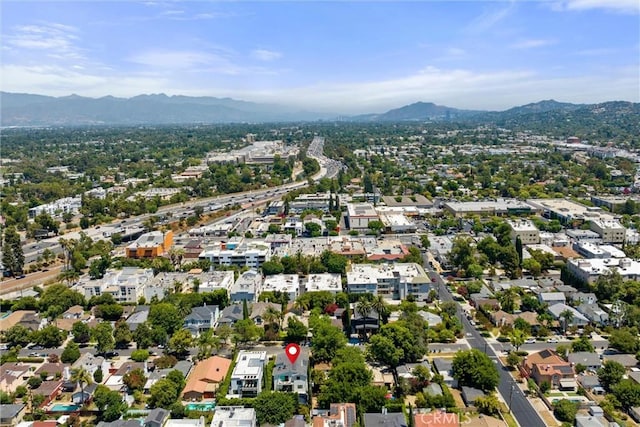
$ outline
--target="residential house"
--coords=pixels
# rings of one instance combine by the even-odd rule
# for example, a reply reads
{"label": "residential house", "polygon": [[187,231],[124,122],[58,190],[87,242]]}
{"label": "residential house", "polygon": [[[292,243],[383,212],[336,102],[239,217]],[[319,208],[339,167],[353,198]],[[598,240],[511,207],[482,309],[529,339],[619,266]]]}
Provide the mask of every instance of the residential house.
{"label": "residential house", "polygon": [[595,371],[601,367],[602,363],[601,359],[597,353],[583,352],[578,352],[574,353],[570,353],[568,356],[568,360],[574,367],[579,364],[585,366],[588,370]]}
{"label": "residential house", "polygon": [[170,415],[170,411],[162,408],[154,408],[148,414],[144,421],[144,427],[162,427],[168,419]]}
{"label": "residential house", "polygon": [[420,363],[408,363],[401,365],[396,368],[396,372],[399,378],[411,379],[415,378],[413,372],[417,366],[422,366],[425,368],[431,373],[431,369],[428,361],[426,360]]}
{"label": "residential house", "polygon": [[108,377],[104,383],[109,389],[116,391],[120,391],[124,390],[125,386],[123,382],[123,378],[127,373],[136,369],[140,369],[146,372],[147,363],[139,362],[126,362],[113,372],[110,371],[111,375]]}
{"label": "residential house", "polygon": [[485,393],[481,390],[471,387],[466,386],[462,386],[461,389],[462,398],[467,406],[474,406],[477,399],[485,396]]}
{"label": "residential house", "polygon": [[577,307],[577,311],[583,315],[591,322],[598,325],[603,326],[609,324],[609,314],[604,310],[596,303],[582,303]]}
{"label": "residential house", "polygon": [[34,372],[34,376],[35,375],[51,380],[58,378],[61,378],[66,369],[67,371],[70,366],[66,364],[58,363],[53,363],[45,362]]}
{"label": "residential house", "polygon": [[413,415],[414,419],[413,427],[460,427],[460,420],[458,414],[454,413],[450,413],[440,410],[435,410],[428,413],[417,413]]}
{"label": "residential house", "polygon": [[265,292],[269,291],[274,292],[280,292],[287,295],[289,301],[295,301],[300,293],[300,283],[298,274],[277,274],[268,276],[265,278],[261,292]]}
{"label": "residential house", "polygon": [[130,419],[128,420],[117,420],[110,422],[108,422],[102,421],[97,424],[97,427],[140,427],[141,425],[139,420],[137,419]]}
{"label": "residential house", "polygon": [[635,367],[639,364],[634,354],[605,354],[603,357],[603,361],[615,361],[619,363],[628,369]]}
{"label": "residential house", "polygon": [[328,414],[315,416],[313,420],[313,427],[351,427],[356,423],[357,413],[355,403],[331,403]]}
{"label": "residential house", "polygon": [[61,393],[63,381],[61,380],[54,380],[52,381],[43,381],[38,388],[32,391],[32,395],[40,395],[44,396],[44,400],[40,406],[42,407],[48,405],[52,401]]}
{"label": "residential house", "polygon": [[259,294],[262,291],[263,279],[262,275],[255,269],[251,269],[240,275],[231,288],[229,294],[231,302],[241,302],[245,300],[248,302],[256,301]]}
{"label": "residential house", "polygon": [[267,361],[266,351],[250,351],[242,350],[237,354],[236,363],[231,376],[231,381],[229,391],[226,398],[235,398],[256,397],[262,391],[263,385],[263,374]]}
{"label": "residential house", "polygon": [[[599,417],[588,415],[578,415],[575,419],[575,427],[605,427],[605,425],[600,421]],[[605,424],[608,426],[610,423]]]}
{"label": "residential house", "polygon": [[403,413],[387,413],[384,407],[382,413],[368,413],[364,414],[364,427],[408,427],[408,424]]}
{"label": "residential house", "polygon": [[574,308],[567,305],[563,303],[557,303],[547,308],[547,311],[557,320],[563,325],[564,319],[562,315],[563,312],[568,311],[572,313],[572,317],[568,323],[570,323],[566,326],[574,326],[581,327],[585,326],[589,324],[589,319],[588,319]]}
{"label": "residential house", "polygon": [[596,304],[598,301],[597,296],[593,293],[576,292],[578,293],[572,294],[569,298],[575,307],[582,304]]}
{"label": "residential house", "polygon": [[363,334],[371,333],[378,330],[380,326],[379,324],[378,313],[374,310],[370,308],[366,314],[359,312],[356,308],[352,309],[351,328],[354,333]]}
{"label": "residential house", "polygon": [[84,390],[81,388],[72,394],[72,402],[77,405],[81,406],[88,402],[92,399],[94,393],[97,387],[97,384],[93,383],[91,384],[85,385]]}
{"label": "residential house", "polygon": [[539,302],[543,304],[547,304],[550,306],[560,303],[565,304],[566,302],[566,297],[564,293],[560,292],[543,292],[538,294],[538,298]]}
{"label": "residential house", "polygon": [[134,311],[131,315],[127,317],[126,322],[132,332],[136,330],[139,325],[147,321],[149,313],[150,307],[149,305],[137,305]]}
{"label": "residential house", "polygon": [[215,411],[212,419],[211,426],[216,427],[220,426],[227,427],[258,427],[255,410],[254,408],[247,408],[240,406],[218,406]]}
{"label": "residential house", "polygon": [[26,412],[26,405],[21,403],[22,404],[0,404],[0,427],[12,427],[18,425],[21,421]]}
{"label": "residential house", "polygon": [[231,360],[218,356],[213,356],[201,361],[195,365],[187,379],[187,382],[183,391],[183,400],[198,400],[215,398],[217,390],[220,384],[225,378],[231,365]]}
{"label": "residential house", "polygon": [[249,318],[253,320],[256,325],[262,325],[264,322],[263,317],[269,308],[271,308],[278,312],[282,312],[282,306],[283,305],[269,302],[259,302],[250,304],[250,313]]}
{"label": "residential house", "polygon": [[74,305],[67,310],[62,314],[62,318],[65,319],[74,319],[78,320],[82,319],[84,313],[84,309],[82,306],[78,305]]}
{"label": "residential house", "polygon": [[20,362],[10,362],[2,365],[2,369],[0,371],[0,390],[1,390],[7,393],[11,393],[15,392],[17,387],[24,384],[32,374],[30,370],[30,366],[28,364],[24,364]]}
{"label": "residential house", "polygon": [[512,327],[516,319],[520,318],[524,320],[528,323],[533,327],[536,328],[541,325],[537,319],[537,313],[528,311],[515,314],[511,314],[506,312],[502,310],[499,310],[491,313],[491,320],[495,325],[499,327],[506,326],[510,326]]}
{"label": "residential house", "polygon": [[437,358],[433,358],[433,365],[437,373],[443,377],[443,382],[451,388],[457,388],[458,384],[457,380],[453,377],[452,372],[452,364],[453,364],[451,359]]}
{"label": "residential house", "polygon": [[105,360],[102,356],[95,356],[88,352],[86,353],[82,353],[79,359],[74,362],[71,368],[73,369],[77,369],[81,368],[86,370],[91,376],[99,369],[103,369],[103,373],[108,370],[103,368]]}
{"label": "residential house", "polygon": [[0,330],[5,331],[18,324],[32,331],[38,330],[41,326],[42,320],[37,312],[32,310],[17,310],[0,319]]}
{"label": "residential house", "polygon": [[586,390],[596,395],[604,395],[605,391],[601,384],[597,375],[593,375],[579,374],[577,378],[578,383]]}
{"label": "residential house", "polygon": [[546,349],[539,352],[531,354],[525,359],[522,365],[522,374],[526,377],[533,378],[536,382],[539,385],[546,381],[553,387],[561,388],[561,380],[569,380],[574,381],[575,373],[573,366],[561,357],[554,350]]}
{"label": "residential house", "polygon": [[205,305],[198,307],[193,307],[190,314],[187,315],[184,320],[184,327],[191,332],[193,336],[198,336],[202,332],[216,327],[218,318],[220,314],[219,309],[217,305]]}
{"label": "residential house", "polygon": [[293,393],[297,393],[300,404],[306,404],[308,400],[308,388],[309,354],[306,348],[302,348],[301,354],[292,364],[283,352],[278,352],[276,358],[273,370],[273,385],[274,391],[279,391]]}

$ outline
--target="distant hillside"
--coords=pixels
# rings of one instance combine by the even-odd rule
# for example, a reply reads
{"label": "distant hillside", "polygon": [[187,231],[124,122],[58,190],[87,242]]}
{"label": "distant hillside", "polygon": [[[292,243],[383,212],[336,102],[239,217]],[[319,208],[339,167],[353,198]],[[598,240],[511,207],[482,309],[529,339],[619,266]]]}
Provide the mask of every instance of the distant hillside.
{"label": "distant hillside", "polygon": [[110,96],[99,98],[90,98],[73,95],[65,97],[53,97],[2,92],[0,109],[2,126],[86,125],[91,124],[123,125],[134,124],[173,124],[206,123],[298,121],[325,119],[332,119],[334,115],[301,111],[276,105],[253,103],[226,98],[204,97],[168,96],[164,94],[142,95],[131,98],[118,98]]}
{"label": "distant hillside", "polygon": [[444,106],[437,105],[430,102],[418,102],[395,109],[393,109],[381,114],[369,114],[352,117],[351,120],[356,121],[418,121],[441,120],[456,120],[468,117],[478,113],[478,111],[466,110],[462,110]]}

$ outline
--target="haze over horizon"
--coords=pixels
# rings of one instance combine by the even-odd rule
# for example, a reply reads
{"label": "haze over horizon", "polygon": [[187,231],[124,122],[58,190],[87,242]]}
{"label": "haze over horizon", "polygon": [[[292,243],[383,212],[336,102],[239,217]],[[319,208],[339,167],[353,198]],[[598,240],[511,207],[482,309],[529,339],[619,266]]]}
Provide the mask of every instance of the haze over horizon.
{"label": "haze over horizon", "polygon": [[353,114],[382,111],[421,101],[463,109],[500,110],[546,99],[577,103],[593,103],[616,100],[640,102],[640,3],[636,0],[550,0],[546,1],[392,2],[375,1],[277,2],[206,2],[157,2],[11,1],[2,3],[1,91],[60,96],[75,94],[91,97],[113,96],[126,97],[149,94],[227,97],[246,101],[276,103],[309,110]]}

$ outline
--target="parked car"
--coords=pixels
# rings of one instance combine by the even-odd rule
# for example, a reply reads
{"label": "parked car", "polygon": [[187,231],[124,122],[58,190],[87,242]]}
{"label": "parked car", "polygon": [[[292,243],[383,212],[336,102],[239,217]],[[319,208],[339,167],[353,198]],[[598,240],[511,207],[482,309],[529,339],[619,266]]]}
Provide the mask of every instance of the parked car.
{"label": "parked car", "polygon": [[534,338],[530,338],[526,340],[523,342],[526,344],[532,344],[536,343],[536,339]]}
{"label": "parked car", "polygon": [[559,342],[558,338],[552,337],[547,340],[547,343],[557,343]]}

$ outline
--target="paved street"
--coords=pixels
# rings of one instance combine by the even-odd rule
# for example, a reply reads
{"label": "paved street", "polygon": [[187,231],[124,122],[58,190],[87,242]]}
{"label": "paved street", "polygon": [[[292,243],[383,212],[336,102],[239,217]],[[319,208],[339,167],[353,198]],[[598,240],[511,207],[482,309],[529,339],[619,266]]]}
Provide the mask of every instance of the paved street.
{"label": "paved street", "polygon": [[[470,346],[479,350],[487,353],[492,360],[498,365],[500,377],[500,382],[498,386],[498,390],[505,402],[509,405],[516,420],[522,427],[544,427],[545,423],[531,404],[510,374],[502,364],[492,347],[469,322],[467,318],[462,314],[462,309],[459,303],[457,303],[457,313],[461,320]],[[428,270],[431,277],[436,278],[439,288],[439,296],[442,301],[454,301],[453,297],[446,286],[441,276],[431,270],[425,255],[425,265]]]}

